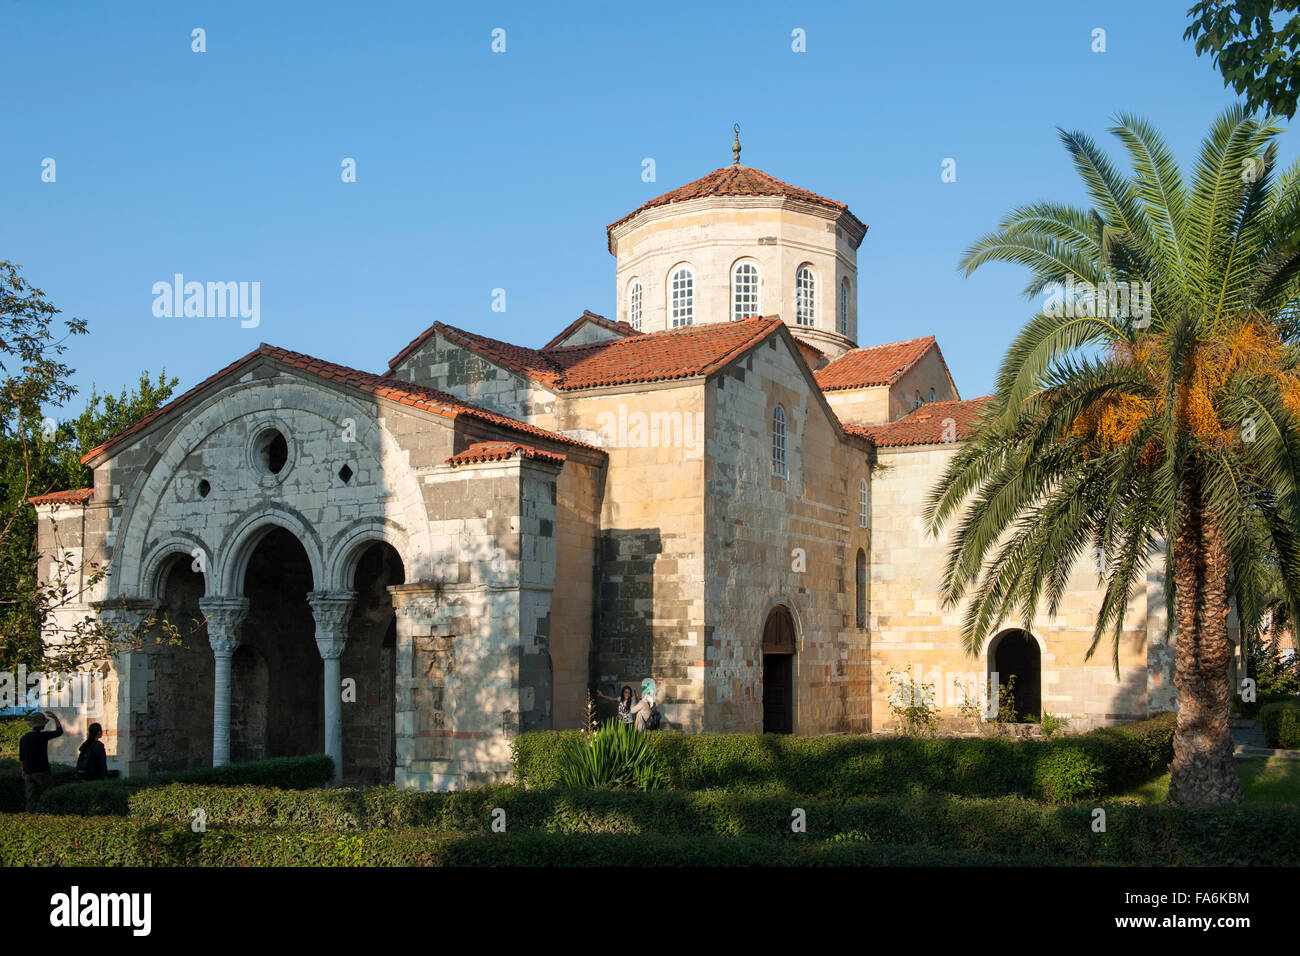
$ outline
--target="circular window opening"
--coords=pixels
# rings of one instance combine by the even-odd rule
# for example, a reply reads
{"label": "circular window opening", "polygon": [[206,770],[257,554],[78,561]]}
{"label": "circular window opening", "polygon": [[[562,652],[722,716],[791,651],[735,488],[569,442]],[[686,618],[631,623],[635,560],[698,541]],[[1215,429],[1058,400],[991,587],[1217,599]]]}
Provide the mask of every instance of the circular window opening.
{"label": "circular window opening", "polygon": [[277,474],[283,469],[288,459],[288,444],[282,433],[277,430],[271,429],[259,436],[257,444],[257,449],[261,462],[269,474]]}
{"label": "circular window opening", "polygon": [[201,498],[205,498],[208,496],[211,490],[211,486],[208,480],[204,479],[198,483],[198,492]]}

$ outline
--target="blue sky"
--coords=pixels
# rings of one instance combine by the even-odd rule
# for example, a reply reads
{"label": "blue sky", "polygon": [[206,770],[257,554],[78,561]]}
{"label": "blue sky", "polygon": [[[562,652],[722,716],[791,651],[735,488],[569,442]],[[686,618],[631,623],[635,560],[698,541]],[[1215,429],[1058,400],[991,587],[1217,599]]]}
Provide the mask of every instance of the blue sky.
{"label": "blue sky", "polygon": [[[963,396],[986,393],[1010,338],[1033,309],[1019,294],[1027,276],[1012,266],[986,267],[967,280],[955,268],[962,251],[1014,205],[1038,199],[1084,201],[1054,128],[1081,129],[1120,154],[1106,128],[1119,110],[1143,114],[1164,132],[1187,167],[1213,116],[1234,100],[1215,69],[1182,38],[1189,0],[1129,2],[747,3],[721,7],[609,2],[580,5],[263,3],[4,4],[0,8],[0,80],[7,95],[0,163],[0,259],[11,259],[60,309],[91,324],[68,353],[78,387],[116,390],[165,365],[187,388],[264,341],[373,371],[436,319],[520,344],[540,345],[585,309],[614,314],[614,264],[603,228],[641,203],[730,162],[733,121],[741,124],[745,163],[847,204],[870,228],[860,250],[860,345],[935,333]],[[152,287],[180,272],[189,280],[260,282],[261,325],[244,329],[237,318],[155,318]],[[356,159],[357,182],[340,181],[343,158]],[[191,52],[191,30],[205,29],[207,52]],[[957,182],[941,182],[943,159],[956,159]],[[1093,29],[1106,30],[1106,53],[1091,52]],[[1282,135],[1283,161],[1296,158],[1294,133]],[[489,49],[496,27],[506,29],[506,53]],[[495,288],[506,289],[507,312],[491,311]],[[790,49],[795,28],[806,31],[806,53]],[[656,162],[657,182],[640,178],[645,157]],[[55,159],[56,182],[41,182],[46,157]]]}

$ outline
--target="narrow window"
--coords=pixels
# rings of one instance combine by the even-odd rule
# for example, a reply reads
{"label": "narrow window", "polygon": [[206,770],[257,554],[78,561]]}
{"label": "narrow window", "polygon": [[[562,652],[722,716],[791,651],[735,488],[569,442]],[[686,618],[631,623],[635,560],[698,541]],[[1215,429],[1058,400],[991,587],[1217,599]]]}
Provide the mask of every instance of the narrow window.
{"label": "narrow window", "polygon": [[936,399],[935,389],[932,386],[929,390],[929,402],[933,403]]}
{"label": "narrow window", "polygon": [[799,267],[796,276],[796,321],[798,325],[813,326],[815,318],[815,279],[811,267],[806,265]]}
{"label": "narrow window", "polygon": [[639,280],[634,280],[629,289],[628,316],[629,324],[638,331],[642,329],[642,309],[643,293],[642,286]]}
{"label": "narrow window", "polygon": [[850,291],[848,279],[847,278],[842,281],[840,292],[839,317],[839,333],[847,336],[848,330],[849,300]]}
{"label": "narrow window", "polygon": [[773,413],[772,461],[773,467],[773,475],[783,479],[787,477],[785,452],[786,448],[786,416],[782,406],[777,405]]}
{"label": "narrow window", "polygon": [[693,271],[688,267],[681,267],[673,273],[670,282],[670,301],[671,327],[675,328],[693,325]]}
{"label": "narrow window", "polygon": [[866,626],[866,598],[867,566],[865,552],[859,548],[856,559],[856,626],[862,628]]}
{"label": "narrow window", "polygon": [[733,273],[733,321],[754,317],[760,314],[759,303],[759,271],[753,263],[744,262],[737,265]]}
{"label": "narrow window", "polygon": [[863,478],[860,482],[859,491],[859,517],[858,524],[860,528],[867,528],[869,525],[869,485],[867,479]]}

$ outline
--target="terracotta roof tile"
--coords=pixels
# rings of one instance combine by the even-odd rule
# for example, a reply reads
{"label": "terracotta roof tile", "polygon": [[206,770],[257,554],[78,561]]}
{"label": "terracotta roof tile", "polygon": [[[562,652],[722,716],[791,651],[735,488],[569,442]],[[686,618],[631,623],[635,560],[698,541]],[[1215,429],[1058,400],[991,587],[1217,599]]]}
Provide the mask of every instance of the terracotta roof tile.
{"label": "terracotta roof tile", "polygon": [[564,454],[547,452],[521,443],[505,442],[480,442],[471,445],[461,452],[447,459],[446,463],[454,467],[465,464],[506,460],[517,456],[523,458],[536,459],[562,465],[566,458]]}
{"label": "terracotta roof tile", "polygon": [[77,489],[53,492],[29,498],[28,502],[34,505],[57,504],[86,504],[93,498],[93,488]]}
{"label": "terracotta roof tile", "polygon": [[267,357],[294,369],[361,390],[392,401],[434,412],[450,419],[464,416],[522,434],[583,448],[596,449],[592,445],[490,411],[438,390],[328,362],[311,356],[263,344],[257,349],[197,385],[141,421],[83,456],[81,461],[87,462],[131,435],[136,434],[204,388],[259,357]]}
{"label": "terracotta roof tile", "polygon": [[992,396],[985,396],[967,400],[926,403],[897,421],[883,425],[866,427],[848,424],[843,425],[846,432],[870,438],[879,447],[896,447],[945,443],[945,430],[950,429],[951,441],[961,441],[971,438],[975,434],[981,414]]}
{"label": "terracotta roof tile", "polygon": [[845,204],[790,185],[760,170],[742,165],[730,165],[718,169],[697,180],[666,193],[641,205],[637,209],[607,226],[607,233],[646,210],[674,203],[709,197],[774,196],[797,199],[845,213],[864,229],[865,225],[850,212]]}
{"label": "terracotta roof tile", "polygon": [[626,322],[611,320],[588,310],[542,347],[543,350],[559,346],[565,339],[585,323],[592,323],[622,336],[631,336],[644,334]]}
{"label": "terracotta roof tile", "polygon": [[905,341],[855,349],[846,352],[815,373],[816,380],[823,391],[869,387],[893,384],[937,343],[933,335]]}

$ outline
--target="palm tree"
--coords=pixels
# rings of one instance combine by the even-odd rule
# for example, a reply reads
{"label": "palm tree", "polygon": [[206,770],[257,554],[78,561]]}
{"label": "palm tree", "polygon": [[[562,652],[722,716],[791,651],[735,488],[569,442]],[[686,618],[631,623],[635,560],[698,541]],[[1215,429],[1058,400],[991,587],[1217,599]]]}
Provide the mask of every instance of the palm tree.
{"label": "palm tree", "polygon": [[949,606],[968,600],[962,635],[971,654],[1010,613],[1032,620],[1040,603],[1056,614],[1073,567],[1087,556],[1095,560],[1102,591],[1089,659],[1109,632],[1118,674],[1120,637],[1130,595],[1162,552],[1168,621],[1176,639],[1177,724],[1168,800],[1185,806],[1241,802],[1242,791],[1231,757],[1228,609],[1235,599],[1243,620],[1257,620],[1264,564],[1275,565],[1293,606],[1300,591],[1300,369],[1294,343],[1300,287],[1300,164],[1276,176],[1277,128],[1234,107],[1217,118],[1204,141],[1189,183],[1160,135],[1141,119],[1121,114],[1112,130],[1128,152],[1133,175],[1122,174],[1086,135],[1059,131],[1092,203],[1091,210],[1047,201],[1015,208],[994,232],[975,241],[961,261],[967,275],[990,260],[1019,263],[1033,272],[1025,294],[1051,296],[1010,347],[977,435],[954,456],[928,502],[926,517],[932,535],[956,522],[941,587]]}

